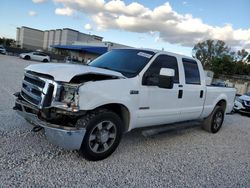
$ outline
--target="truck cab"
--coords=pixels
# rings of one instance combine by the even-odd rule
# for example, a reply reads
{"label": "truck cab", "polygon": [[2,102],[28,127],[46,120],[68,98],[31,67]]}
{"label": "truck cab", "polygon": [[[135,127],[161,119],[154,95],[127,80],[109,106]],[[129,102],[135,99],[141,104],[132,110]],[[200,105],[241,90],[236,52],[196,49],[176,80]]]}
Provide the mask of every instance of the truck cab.
{"label": "truck cab", "polygon": [[111,155],[118,145],[123,133],[136,128],[160,125],[192,120],[203,120],[203,127],[210,132],[215,133],[219,131],[224,119],[224,114],[232,110],[236,91],[234,88],[223,88],[207,86],[203,68],[199,60],[186,56],[168,52],[142,49],[117,49],[109,52],[99,57],[88,65],[55,64],[51,63],[31,65],[26,68],[21,92],[14,94],[17,98],[14,109],[37,129],[44,128],[49,141],[64,148],[80,150],[84,157],[90,160],[101,160]]}

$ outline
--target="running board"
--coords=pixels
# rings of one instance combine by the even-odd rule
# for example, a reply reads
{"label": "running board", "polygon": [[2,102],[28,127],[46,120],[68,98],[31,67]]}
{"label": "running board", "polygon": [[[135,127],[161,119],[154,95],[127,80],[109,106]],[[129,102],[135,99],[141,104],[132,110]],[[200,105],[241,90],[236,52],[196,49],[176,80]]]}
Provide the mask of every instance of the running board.
{"label": "running board", "polygon": [[146,128],[141,132],[144,137],[150,137],[165,133],[173,131],[183,130],[200,126],[201,124],[200,122],[196,121],[191,121],[189,122],[181,123],[158,126],[150,128]]}

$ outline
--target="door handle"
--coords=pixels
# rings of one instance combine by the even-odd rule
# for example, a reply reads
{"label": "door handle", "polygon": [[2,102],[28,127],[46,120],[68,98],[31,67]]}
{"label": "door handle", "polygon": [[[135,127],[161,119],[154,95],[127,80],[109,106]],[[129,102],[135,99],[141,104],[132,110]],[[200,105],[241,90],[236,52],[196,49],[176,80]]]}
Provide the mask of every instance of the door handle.
{"label": "door handle", "polygon": [[183,94],[183,90],[179,90],[178,95],[179,100],[181,97],[182,99]]}
{"label": "door handle", "polygon": [[200,92],[200,98],[203,98],[203,95],[204,91],[202,89]]}

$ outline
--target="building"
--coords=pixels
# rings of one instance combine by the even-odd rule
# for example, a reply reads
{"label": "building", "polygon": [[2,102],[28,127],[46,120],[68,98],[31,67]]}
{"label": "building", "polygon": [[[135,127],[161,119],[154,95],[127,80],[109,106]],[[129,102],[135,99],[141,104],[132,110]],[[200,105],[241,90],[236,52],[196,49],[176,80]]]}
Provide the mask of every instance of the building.
{"label": "building", "polygon": [[82,42],[86,43],[93,42],[101,42],[103,38],[99,36],[86,34],[69,28],[58,29],[54,30],[46,30],[44,31],[36,29],[23,26],[22,27],[18,27],[16,31],[16,41],[17,45],[23,48],[35,50],[40,49],[47,50],[51,50],[51,46],[54,45],[70,45],[76,42]]}
{"label": "building", "polygon": [[16,39],[17,45],[21,47],[21,48],[34,49],[41,49],[43,45],[44,32],[40,30],[35,29],[26,27],[20,27],[22,28],[17,28],[16,37]]}

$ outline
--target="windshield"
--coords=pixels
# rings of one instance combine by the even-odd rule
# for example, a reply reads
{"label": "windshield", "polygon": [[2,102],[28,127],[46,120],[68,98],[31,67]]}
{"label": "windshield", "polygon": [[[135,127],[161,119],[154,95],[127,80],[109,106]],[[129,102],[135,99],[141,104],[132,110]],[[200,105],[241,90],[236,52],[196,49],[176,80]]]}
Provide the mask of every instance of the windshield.
{"label": "windshield", "polygon": [[103,68],[119,72],[123,74],[124,76],[129,77],[133,77],[137,75],[140,72],[153,56],[156,53],[149,51],[144,50],[126,49],[116,49],[118,50],[113,50],[109,52],[108,52],[91,62],[89,65],[95,67]]}

